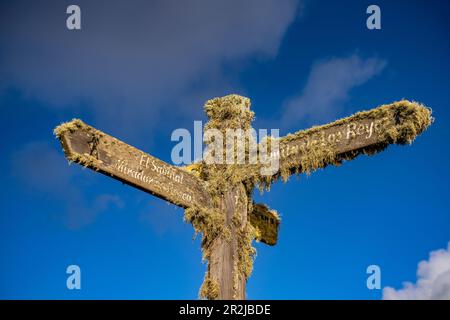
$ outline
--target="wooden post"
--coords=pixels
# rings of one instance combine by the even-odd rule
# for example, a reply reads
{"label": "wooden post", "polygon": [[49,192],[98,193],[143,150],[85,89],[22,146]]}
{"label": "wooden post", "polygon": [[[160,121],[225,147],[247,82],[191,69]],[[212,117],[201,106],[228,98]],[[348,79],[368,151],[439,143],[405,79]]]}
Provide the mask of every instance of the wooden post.
{"label": "wooden post", "polygon": [[239,261],[238,244],[239,230],[245,228],[247,221],[247,197],[244,186],[240,183],[225,194],[221,199],[220,208],[225,217],[225,224],[229,227],[231,234],[230,239],[217,238],[212,245],[210,260],[208,266],[208,272],[211,278],[215,280],[219,285],[219,294],[218,299],[224,299],[226,300],[237,299],[241,300],[246,298],[246,279],[238,267]]}

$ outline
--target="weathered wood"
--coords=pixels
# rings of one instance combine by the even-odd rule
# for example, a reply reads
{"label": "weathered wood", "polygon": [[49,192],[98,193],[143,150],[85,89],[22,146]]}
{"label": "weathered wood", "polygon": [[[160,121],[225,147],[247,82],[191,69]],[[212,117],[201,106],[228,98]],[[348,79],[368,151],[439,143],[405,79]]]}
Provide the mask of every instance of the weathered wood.
{"label": "weathered wood", "polygon": [[[402,144],[409,143],[432,123],[431,111],[422,105],[404,100],[399,102],[358,113],[353,116],[339,120],[323,126],[318,126],[279,138],[279,151],[272,154],[280,159],[280,170],[291,169],[292,173],[313,170],[331,164],[335,164],[343,160],[350,160],[361,154],[371,154],[381,151],[390,144]],[[281,174],[279,170],[275,175]]]}
{"label": "weathered wood", "polygon": [[185,170],[169,164],[96,129],[85,124],[78,119],[55,128],[55,132],[60,140],[67,159],[90,168],[115,179],[185,208],[193,206],[210,207],[210,200],[204,186],[204,182]]}
{"label": "weathered wood", "polygon": [[278,214],[274,210],[270,210],[266,205],[262,204],[254,204],[253,209],[249,214],[249,219],[252,226],[258,230],[258,235],[255,239],[269,245],[273,246],[277,243],[280,220]]}

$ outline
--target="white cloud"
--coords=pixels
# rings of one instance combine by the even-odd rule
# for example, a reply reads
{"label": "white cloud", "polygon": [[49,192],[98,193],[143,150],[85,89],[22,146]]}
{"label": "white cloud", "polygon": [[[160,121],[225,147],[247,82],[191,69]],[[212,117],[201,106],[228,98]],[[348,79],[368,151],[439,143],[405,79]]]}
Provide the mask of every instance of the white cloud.
{"label": "white cloud", "polygon": [[370,58],[364,59],[354,53],[353,55],[343,58],[333,58],[315,63],[312,68],[302,93],[288,100],[285,106],[283,117],[283,124],[288,127],[295,124],[300,120],[309,120],[310,122],[321,121],[327,121],[335,117],[339,112],[339,107],[347,98],[351,89],[364,83],[382,71],[386,64],[385,61],[375,58]]}
{"label": "white cloud", "polygon": [[385,287],[383,290],[383,299],[388,300],[414,300],[421,299],[425,300],[432,299],[437,299],[450,300],[450,241],[446,250],[442,249],[430,252],[429,260],[422,261],[418,264],[417,275],[417,280],[416,284],[406,282],[403,284],[403,288],[397,290],[391,287]]}

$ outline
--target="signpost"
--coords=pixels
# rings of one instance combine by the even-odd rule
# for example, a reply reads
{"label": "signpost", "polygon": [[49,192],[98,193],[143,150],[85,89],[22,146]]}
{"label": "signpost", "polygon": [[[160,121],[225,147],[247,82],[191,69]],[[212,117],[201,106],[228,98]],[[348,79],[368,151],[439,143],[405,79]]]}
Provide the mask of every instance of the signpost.
{"label": "signpost", "polygon": [[[204,259],[208,261],[207,271],[199,296],[210,299],[245,299],[245,285],[252,270],[255,251],[251,242],[256,239],[269,245],[276,245],[280,220],[276,213],[263,204],[253,204],[252,193],[255,186],[268,186],[280,177],[286,180],[292,174],[312,171],[331,165],[337,165],[363,154],[371,155],[384,150],[390,144],[409,144],[432,123],[431,110],[417,103],[402,100],[351,116],[323,126],[315,127],[279,138],[279,150],[271,150],[271,156],[279,160],[279,170],[269,176],[260,174],[252,164],[208,164],[204,161],[195,164],[200,174],[195,174],[187,167],[179,167],[168,164],[115,138],[85,124],[77,119],[56,127],[55,133],[61,143],[67,159],[80,164],[177,205],[185,209],[185,220],[191,223],[197,232],[202,233],[202,247]],[[236,95],[209,100],[204,107],[210,120],[205,126],[224,132],[228,129],[249,129],[254,114],[250,109],[250,99]]]}

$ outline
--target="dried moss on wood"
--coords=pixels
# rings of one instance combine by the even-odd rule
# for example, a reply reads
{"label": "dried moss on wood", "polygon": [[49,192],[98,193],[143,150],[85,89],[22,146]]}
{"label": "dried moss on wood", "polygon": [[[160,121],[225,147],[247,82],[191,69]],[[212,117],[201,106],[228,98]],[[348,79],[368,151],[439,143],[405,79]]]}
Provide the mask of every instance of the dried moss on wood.
{"label": "dried moss on wood", "polygon": [[[368,119],[393,119],[389,130],[382,130],[377,139],[377,143],[369,146],[343,153],[337,153],[335,144],[331,143],[323,144],[315,144],[304,150],[299,157],[294,157],[281,160],[279,172],[272,176],[260,175],[261,164],[254,165],[246,164],[206,164],[205,159],[200,163],[195,164],[189,168],[202,179],[207,182],[208,191],[212,197],[214,206],[218,206],[221,198],[228,190],[239,183],[243,183],[251,200],[251,191],[256,187],[269,189],[272,182],[281,177],[285,182],[290,175],[304,172],[308,174],[316,170],[331,165],[339,165],[345,160],[350,160],[362,154],[372,155],[383,150],[390,144],[403,144],[410,143],[432,123],[431,110],[418,103],[403,100],[390,104],[384,105],[372,110],[360,112],[354,115],[323,126],[318,126],[279,138],[280,149],[292,142],[310,137],[326,129]],[[205,104],[205,110],[210,119],[204,129],[218,129],[225,137],[226,129],[250,129],[254,114],[250,109],[250,99],[235,95],[231,95],[210,100]],[[242,277],[246,280],[250,276],[253,266],[253,260],[256,252],[252,245],[252,241],[261,237],[262,232],[268,233],[264,226],[259,225],[254,219],[241,227],[237,232],[238,246],[238,256],[235,262],[233,279],[235,288]],[[205,260],[209,257],[208,246],[215,237],[220,236],[222,231],[228,229],[224,224],[224,220],[219,218],[223,213],[216,212],[213,219],[209,222],[195,227],[196,231],[204,233],[207,239],[202,244]],[[197,214],[201,222],[207,214],[200,209]],[[248,147],[249,141],[246,141],[245,152],[248,161]],[[279,218],[275,213],[276,223],[278,228]],[[248,214],[252,209],[251,202],[248,206]],[[205,282],[210,280],[208,273],[205,277]],[[223,160],[227,150],[224,148]],[[210,143],[214,141],[205,141]]]}
{"label": "dried moss on wood", "polygon": [[220,287],[217,281],[211,277],[210,277],[208,273],[205,276],[205,277],[204,281],[200,289],[200,294],[199,292],[200,297],[205,298],[203,299],[215,300],[219,298],[220,292]]}
{"label": "dried moss on wood", "polygon": [[71,133],[75,132],[76,130],[85,127],[87,127],[84,122],[79,119],[72,119],[71,121],[63,123],[56,127],[53,132],[54,132],[55,136],[59,139],[64,135],[64,133],[70,132]]}
{"label": "dried moss on wood", "polygon": [[275,210],[271,210],[264,204],[253,204],[253,210],[249,212],[249,217],[251,225],[255,228],[255,239],[258,241],[262,241],[269,245],[275,245],[277,241],[278,232],[278,228],[281,220],[278,214]]}
{"label": "dried moss on wood", "polygon": [[[260,174],[261,164],[247,164],[250,157],[249,147],[252,137],[247,136],[245,143],[245,164],[208,164],[212,153],[200,162],[184,167],[187,172],[198,177],[206,183],[207,190],[211,198],[212,206],[207,208],[193,206],[185,209],[184,220],[192,224],[196,234],[200,233],[202,237],[201,243],[204,260],[210,262],[214,242],[219,239],[226,241],[237,241],[237,250],[233,256],[233,285],[235,299],[241,282],[246,282],[252,271],[256,251],[252,244],[253,239],[259,239],[264,235],[269,244],[275,243],[277,234],[265,224],[260,223],[252,214],[261,210],[275,220],[278,229],[279,216],[264,205],[255,205],[252,201],[252,191],[256,187],[269,189],[272,182],[281,177],[285,182],[290,175],[303,172],[308,173],[330,165],[339,165],[345,160],[350,160],[362,154],[372,155],[383,150],[390,144],[409,144],[432,123],[431,110],[418,103],[402,100],[368,111],[360,112],[354,115],[323,126],[319,126],[291,134],[278,140],[280,149],[334,127],[345,125],[362,120],[375,119],[386,119],[390,121],[388,129],[377,133],[376,143],[346,152],[338,152],[335,142],[306,144],[299,154],[281,159],[279,171],[275,174],[269,176]],[[237,95],[231,95],[220,98],[210,99],[204,106],[209,119],[204,129],[218,129],[225,137],[227,129],[249,130],[255,114],[250,110],[250,99]],[[241,184],[245,187],[245,196],[237,196],[238,203],[231,222],[227,223],[221,205],[224,195]],[[61,140],[65,132],[72,133],[83,127],[88,129],[94,140],[99,141],[102,133],[93,128],[86,126],[81,120],[75,119],[54,129],[54,133]],[[199,293],[202,298],[215,299],[220,297],[221,288],[218,281],[211,275],[209,266]],[[96,157],[91,154],[69,154],[67,159],[95,169],[98,165]],[[233,159],[237,160],[237,146],[233,145]],[[223,152],[222,159],[226,159],[227,148],[222,148]],[[248,215],[244,218],[240,212],[241,208]],[[269,152],[272,147],[269,142]],[[207,143],[214,143],[212,139]],[[111,144],[115,143],[113,138]]]}
{"label": "dried moss on wood", "polygon": [[196,234],[202,234],[202,241],[203,259],[208,260],[210,256],[210,248],[213,240],[217,239],[218,237],[222,237],[224,239],[229,239],[230,235],[230,230],[225,224],[225,219],[222,213],[215,209],[193,207],[185,209],[184,218],[185,221],[192,224],[194,228]]}
{"label": "dried moss on wood", "polygon": [[265,177],[260,177],[260,181],[266,185],[270,185],[273,181],[280,177],[285,181],[292,174],[304,172],[308,174],[318,169],[323,168],[329,165],[340,165],[345,160],[351,160],[362,154],[369,155],[373,155],[384,150],[390,144],[411,144],[417,136],[427,129],[429,125],[433,122],[432,113],[430,109],[419,103],[406,100],[402,100],[391,104],[387,104],[371,110],[359,112],[350,117],[344,118],[326,125],[313,127],[309,129],[296,132],[280,139],[280,149],[292,142],[299,141],[315,135],[327,129],[356,122],[361,120],[374,119],[388,119],[390,128],[381,132],[378,136],[377,143],[369,146],[343,153],[337,153],[333,143],[317,144],[309,147],[301,153],[300,161],[295,157],[281,161],[279,173],[269,180]]}

